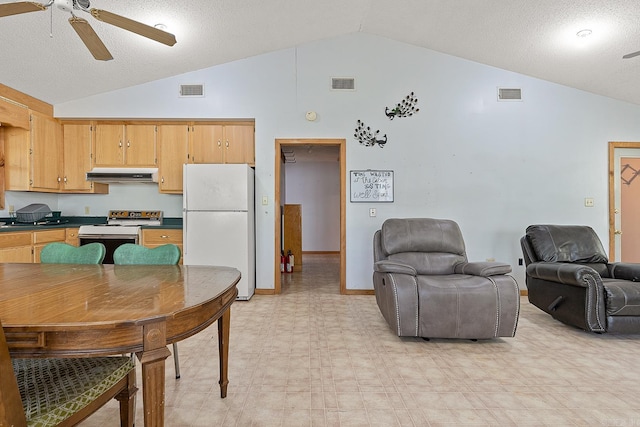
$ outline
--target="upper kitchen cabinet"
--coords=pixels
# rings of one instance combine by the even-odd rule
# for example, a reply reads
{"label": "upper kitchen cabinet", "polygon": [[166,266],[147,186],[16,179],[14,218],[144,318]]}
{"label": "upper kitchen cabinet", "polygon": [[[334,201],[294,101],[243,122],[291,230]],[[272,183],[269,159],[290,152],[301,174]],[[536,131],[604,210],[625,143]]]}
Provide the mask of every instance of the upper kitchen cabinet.
{"label": "upper kitchen cabinet", "polygon": [[94,126],[90,123],[83,122],[75,123],[63,123],[63,173],[61,189],[66,192],[72,192],[81,193],[85,192],[94,193],[108,193],[108,185],[86,181],[86,173],[92,169],[92,154],[91,150],[92,146],[94,131]]}
{"label": "upper kitchen cabinet", "polygon": [[213,124],[197,123],[190,126],[189,159],[189,163],[246,163],[250,165],[255,165],[254,131],[254,122],[236,122],[238,123],[220,124]]}
{"label": "upper kitchen cabinet", "polygon": [[63,150],[62,127],[59,121],[53,118],[37,112],[31,112],[31,152],[30,150],[32,172],[31,177],[31,189],[37,191],[59,191],[62,180]]}
{"label": "upper kitchen cabinet", "polygon": [[183,189],[183,166],[187,160],[188,132],[189,126],[185,124],[164,124],[158,126],[157,141],[158,157],[159,191],[163,193],[182,193]]}
{"label": "upper kitchen cabinet", "polygon": [[12,191],[30,191],[31,161],[29,154],[30,148],[30,130],[17,127],[10,127],[2,126],[1,130],[4,137],[5,175],[5,189]]}
{"label": "upper kitchen cabinet", "polygon": [[95,158],[94,167],[156,167],[156,124],[113,124],[97,123],[95,137]]}

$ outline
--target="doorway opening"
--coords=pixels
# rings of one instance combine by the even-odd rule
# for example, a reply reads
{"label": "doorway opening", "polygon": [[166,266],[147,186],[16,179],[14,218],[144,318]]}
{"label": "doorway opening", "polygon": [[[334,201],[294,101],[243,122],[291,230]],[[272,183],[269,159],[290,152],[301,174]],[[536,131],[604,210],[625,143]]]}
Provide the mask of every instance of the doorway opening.
{"label": "doorway opening", "polygon": [[274,193],[275,225],[275,235],[274,284],[274,294],[280,294],[282,290],[280,263],[283,236],[282,223],[284,189],[286,178],[284,174],[285,159],[290,157],[289,153],[301,149],[311,153],[316,148],[323,148],[330,147],[335,148],[338,155],[340,181],[339,188],[339,244],[340,294],[346,294],[346,229],[345,211],[346,187],[346,139],[275,139],[275,164],[274,173],[275,189]]}

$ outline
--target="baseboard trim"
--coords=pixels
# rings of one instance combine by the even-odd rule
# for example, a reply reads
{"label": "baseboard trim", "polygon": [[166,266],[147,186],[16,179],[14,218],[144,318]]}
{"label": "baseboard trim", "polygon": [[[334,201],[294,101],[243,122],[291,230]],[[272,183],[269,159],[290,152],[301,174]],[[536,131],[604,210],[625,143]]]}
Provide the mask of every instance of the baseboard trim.
{"label": "baseboard trim", "polygon": [[275,289],[266,289],[256,288],[255,290],[255,294],[258,295],[274,295],[275,293]]}
{"label": "baseboard trim", "polygon": [[303,255],[308,254],[314,254],[333,255],[339,255],[340,253],[340,251],[302,251],[302,253]]}
{"label": "baseboard trim", "polygon": [[344,293],[344,295],[375,295],[375,291],[373,289],[369,290],[363,289],[346,289]]}
{"label": "baseboard trim", "polygon": [[528,296],[528,290],[520,290],[520,295],[523,296]]}

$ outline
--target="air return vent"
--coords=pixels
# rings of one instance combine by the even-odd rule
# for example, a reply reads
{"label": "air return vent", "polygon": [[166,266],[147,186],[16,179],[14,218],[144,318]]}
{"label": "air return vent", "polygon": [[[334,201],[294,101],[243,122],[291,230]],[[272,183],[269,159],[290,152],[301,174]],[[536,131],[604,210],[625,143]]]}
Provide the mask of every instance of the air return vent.
{"label": "air return vent", "polygon": [[180,97],[204,97],[204,84],[192,84],[190,85],[180,85]]}
{"label": "air return vent", "polygon": [[355,78],[349,77],[332,77],[331,82],[331,89],[339,91],[355,91]]}
{"label": "air return vent", "polygon": [[498,87],[498,101],[522,101],[522,94],[520,88],[502,88]]}

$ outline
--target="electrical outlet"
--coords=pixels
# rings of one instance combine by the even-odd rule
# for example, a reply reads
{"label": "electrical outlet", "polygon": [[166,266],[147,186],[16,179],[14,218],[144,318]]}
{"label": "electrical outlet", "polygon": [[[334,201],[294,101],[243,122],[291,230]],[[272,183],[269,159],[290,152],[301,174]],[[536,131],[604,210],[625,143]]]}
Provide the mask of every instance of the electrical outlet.
{"label": "electrical outlet", "polygon": [[594,199],[588,197],[584,199],[584,206],[587,207],[594,207]]}
{"label": "electrical outlet", "polygon": [[262,205],[268,205],[268,196],[263,196],[262,199]]}
{"label": "electrical outlet", "polygon": [[90,208],[89,206],[85,206],[84,212],[86,213],[84,214],[90,214]]}
{"label": "electrical outlet", "polygon": [[376,208],[370,208],[369,211],[369,216],[372,217],[376,217]]}

